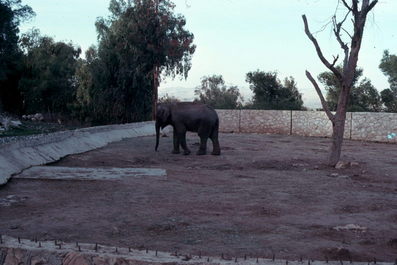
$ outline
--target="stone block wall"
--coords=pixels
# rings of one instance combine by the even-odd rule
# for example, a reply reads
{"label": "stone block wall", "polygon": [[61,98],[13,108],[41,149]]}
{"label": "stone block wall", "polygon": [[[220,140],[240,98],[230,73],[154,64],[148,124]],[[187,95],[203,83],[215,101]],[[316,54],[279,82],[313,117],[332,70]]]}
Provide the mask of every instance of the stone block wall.
{"label": "stone block wall", "polygon": [[397,113],[354,113],[352,123],[352,134],[351,138],[356,140],[373,141],[386,142],[397,143],[397,136],[389,140],[387,136],[393,133],[397,134]]}
{"label": "stone block wall", "polygon": [[234,132],[239,132],[240,130],[240,117],[241,111],[239,110],[216,110],[218,114],[220,122],[219,127],[220,125],[220,131],[225,132],[231,133]]}
{"label": "stone block wall", "polygon": [[[288,134],[305,136],[328,137],[332,136],[332,125],[325,113],[320,111],[287,111],[265,110],[217,110],[220,120],[220,132],[251,133],[255,133]],[[397,134],[397,113],[372,113],[348,112],[345,125],[345,139],[397,143],[397,136],[390,139],[387,136],[393,133]]]}
{"label": "stone block wall", "polygon": [[[292,134],[297,135],[305,136],[324,137],[332,137],[332,123],[328,118],[325,112],[315,111],[291,111],[292,119]],[[345,129],[344,138],[349,140],[351,136],[351,127],[352,113],[347,113],[345,125]]]}

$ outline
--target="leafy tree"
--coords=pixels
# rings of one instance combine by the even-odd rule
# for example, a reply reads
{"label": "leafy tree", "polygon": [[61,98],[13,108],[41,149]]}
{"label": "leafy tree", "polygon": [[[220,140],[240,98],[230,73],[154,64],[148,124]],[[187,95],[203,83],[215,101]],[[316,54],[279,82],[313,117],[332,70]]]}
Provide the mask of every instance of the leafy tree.
{"label": "leafy tree", "polygon": [[87,64],[91,72],[92,84],[88,93],[91,99],[91,109],[95,111],[94,115],[97,122],[130,122],[150,119],[153,99],[157,101],[157,88],[160,72],[165,76],[174,77],[178,75],[186,77],[191,65],[191,57],[195,50],[193,43],[193,35],[185,29],[186,22],[183,16],[174,14],[174,6],[171,1],[135,0],[128,1],[120,0],[111,0],[109,9],[112,13],[107,19],[99,18],[96,23],[99,40],[96,58]]}
{"label": "leafy tree", "polygon": [[276,72],[265,72],[259,70],[247,73],[246,77],[246,81],[250,84],[250,88],[254,94],[251,108],[282,110],[303,110],[303,102],[302,97],[297,88],[297,84],[293,77],[285,78],[284,83],[279,80]]}
{"label": "leafy tree", "polygon": [[30,7],[26,5],[22,5],[20,0],[0,0],[0,112],[3,107],[5,111],[14,112],[20,112],[22,107],[22,100],[17,87],[21,72],[21,56],[22,54],[18,46],[19,37],[18,36],[19,30],[18,26],[23,20],[28,19],[34,15],[34,13]]}
{"label": "leafy tree", "polygon": [[382,91],[381,90],[381,95],[382,101],[386,107],[386,111],[391,112],[397,112],[397,56],[389,53],[389,51],[385,50],[379,66],[383,73],[388,76],[388,80],[391,87]]}
{"label": "leafy tree", "polygon": [[231,86],[227,87],[221,75],[214,75],[212,76],[206,76],[201,79],[201,85],[195,89],[195,94],[197,97],[195,101],[201,102],[209,105],[217,109],[235,109],[241,107],[241,103],[242,97],[237,86]]}
{"label": "leafy tree", "polygon": [[168,94],[165,94],[163,97],[159,98],[158,102],[161,103],[170,103],[179,102],[181,101],[177,98],[173,96],[169,96]]}
{"label": "leafy tree", "polygon": [[75,98],[77,83],[75,74],[78,60],[81,50],[73,45],[72,43],[56,42],[50,37],[40,36],[38,30],[22,35],[21,44],[26,52],[24,59],[24,69],[23,74],[19,83],[19,88],[22,92],[24,101],[24,106],[26,113],[44,112],[55,113],[69,113]]}
{"label": "leafy tree", "polygon": [[391,89],[386,89],[382,91],[381,90],[381,95],[382,101],[384,104],[386,108],[386,111],[391,112],[397,112],[397,88],[389,88]]}
{"label": "leafy tree", "polygon": [[[378,92],[369,79],[365,78],[359,81],[363,74],[363,69],[356,69],[355,75],[352,86],[347,107],[347,111],[359,111],[363,112],[372,111],[381,111],[381,102],[380,97]],[[326,97],[327,103],[331,111],[335,111],[337,109],[338,101],[338,96],[341,90],[340,84],[335,76],[332,72],[327,71],[319,74],[318,78],[321,83],[325,86],[327,93]],[[343,68],[339,66],[337,68],[340,72]]]}

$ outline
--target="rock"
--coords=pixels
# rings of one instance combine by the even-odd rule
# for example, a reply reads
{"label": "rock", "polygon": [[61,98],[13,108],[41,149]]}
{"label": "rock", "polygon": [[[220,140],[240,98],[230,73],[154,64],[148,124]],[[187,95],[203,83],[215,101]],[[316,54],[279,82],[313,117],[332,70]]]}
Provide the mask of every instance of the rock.
{"label": "rock", "polygon": [[336,178],[337,177],[340,175],[337,173],[332,173],[328,176]]}
{"label": "rock", "polygon": [[348,231],[361,232],[365,232],[367,231],[367,227],[360,226],[355,224],[348,224],[344,226],[339,226],[333,227],[334,230],[341,231]]}
{"label": "rock", "polygon": [[352,167],[356,167],[360,165],[359,164],[358,162],[350,162],[350,166]]}
{"label": "rock", "polygon": [[344,169],[348,167],[349,167],[350,163],[349,162],[339,161],[335,166],[336,169]]}

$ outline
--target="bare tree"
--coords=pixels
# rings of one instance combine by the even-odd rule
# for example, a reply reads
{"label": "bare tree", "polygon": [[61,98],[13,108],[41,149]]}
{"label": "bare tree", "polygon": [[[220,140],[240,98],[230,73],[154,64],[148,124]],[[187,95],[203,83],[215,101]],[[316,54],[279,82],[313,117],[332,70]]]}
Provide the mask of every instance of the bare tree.
{"label": "bare tree", "polygon": [[[335,166],[340,158],[344,133],[348,98],[353,84],[359,53],[361,46],[366,19],[369,12],[377,4],[378,0],[351,0],[351,5],[346,0],[337,0],[339,5],[341,2],[346,9],[346,12],[342,20],[338,21],[335,14],[332,19],[334,34],[344,53],[343,66],[340,71],[335,65],[340,56],[334,56],[332,63],[325,58],[317,40],[310,31],[306,16],[302,15],[306,34],[313,44],[316,50],[318,56],[323,64],[334,74],[338,81],[341,88],[338,100],[337,108],[335,114],[332,113],[316,81],[312,76],[310,72],[306,70],[306,75],[313,85],[319,97],[324,110],[332,123],[333,132],[332,137],[332,143],[328,160],[329,165]],[[353,24],[352,30],[349,31],[344,25],[350,17]],[[348,41],[344,41],[342,32],[347,36]],[[361,1],[361,7],[358,6]]]}

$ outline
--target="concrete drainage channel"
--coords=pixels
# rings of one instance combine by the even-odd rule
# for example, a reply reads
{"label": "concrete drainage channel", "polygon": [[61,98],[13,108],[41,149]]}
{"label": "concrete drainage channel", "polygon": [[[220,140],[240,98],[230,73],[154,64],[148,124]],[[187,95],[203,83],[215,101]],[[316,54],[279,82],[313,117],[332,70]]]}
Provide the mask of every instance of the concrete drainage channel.
{"label": "concrete drainage channel", "polygon": [[14,142],[6,144],[0,145],[0,185],[6,184],[10,177],[32,166],[42,165],[59,160],[61,158],[71,154],[81,153],[105,146],[109,143],[121,140],[125,138],[152,135],[154,134],[154,122],[143,122],[121,125],[117,125],[101,126],[81,129],[70,131],[65,131],[44,135],[28,140]]}
{"label": "concrete drainage channel", "polygon": [[181,253],[169,253],[146,249],[140,250],[128,248],[120,248],[113,246],[106,246],[98,244],[90,244],[77,242],[73,243],[69,243],[60,241],[39,241],[36,239],[31,240],[1,236],[0,241],[0,265],[17,265],[21,264],[38,265],[108,265],[124,264],[126,265],[149,264],[220,264],[255,264],[278,265],[342,265],[345,263],[361,265],[377,264],[380,265],[392,265],[395,263],[379,262],[375,261],[366,262],[332,261],[299,260],[297,261],[279,260],[274,257],[271,259],[267,259],[259,257],[228,257],[221,255],[218,257],[207,257],[199,255],[193,255]]}

